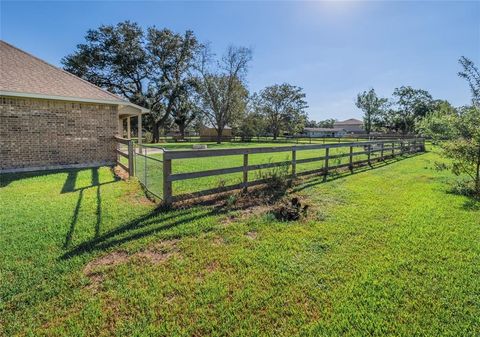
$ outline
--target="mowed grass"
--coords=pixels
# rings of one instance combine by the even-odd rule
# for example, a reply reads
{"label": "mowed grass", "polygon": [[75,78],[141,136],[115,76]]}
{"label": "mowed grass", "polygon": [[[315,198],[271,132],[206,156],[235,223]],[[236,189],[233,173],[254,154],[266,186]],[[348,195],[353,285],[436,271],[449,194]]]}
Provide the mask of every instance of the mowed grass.
{"label": "mowed grass", "polygon": [[[434,162],[440,160],[436,153],[430,152],[373,169],[334,178],[322,184],[320,177],[307,180],[295,188],[315,208],[307,221],[280,223],[264,212],[246,215],[200,206],[170,211],[157,210],[145,199],[136,182],[116,181],[108,168],[85,170],[1,176],[0,205],[0,335],[61,336],[248,336],[257,335],[366,336],[475,336],[480,334],[480,205],[471,199],[448,193],[448,182],[453,178],[450,172],[433,170]],[[98,265],[94,277],[87,276],[84,270],[89,263],[114,253],[132,257],[115,264]],[[140,257],[139,252],[150,250],[163,244],[165,258],[158,261]]]}
{"label": "mowed grass", "polygon": [[[230,155],[226,156],[180,159],[172,160],[172,173],[183,173],[243,166],[243,155]],[[243,181],[243,172],[199,178],[172,182],[174,195],[188,194],[214,188],[238,184]],[[162,196],[163,182],[162,163],[138,155],[135,161],[137,175],[142,182],[147,181],[147,188],[161,198]],[[288,144],[276,142],[278,143],[205,143],[209,148],[214,149],[269,147],[286,147],[297,146],[296,160],[326,156],[325,149],[303,150],[305,144]],[[256,154],[250,154],[248,160],[249,165],[263,164],[281,162],[291,162],[292,151]],[[162,147],[168,150],[191,150],[194,143],[165,143],[147,147],[147,156],[162,160],[163,155],[148,148]],[[297,173],[324,168],[324,160],[307,163],[297,164]],[[249,171],[249,181],[260,180],[270,169]],[[334,148],[330,149],[330,155],[349,154],[349,146],[340,148]],[[330,159],[329,166],[344,164],[348,163],[349,157]],[[354,161],[367,160],[366,154],[352,156]],[[362,145],[354,148],[354,152],[361,152],[365,151]],[[374,160],[380,156],[380,152],[374,152],[370,157]],[[291,171],[290,163],[284,169]],[[391,151],[385,149],[385,155],[389,155]],[[330,141],[334,144],[339,142],[335,140]],[[386,149],[391,145],[387,143]]]}

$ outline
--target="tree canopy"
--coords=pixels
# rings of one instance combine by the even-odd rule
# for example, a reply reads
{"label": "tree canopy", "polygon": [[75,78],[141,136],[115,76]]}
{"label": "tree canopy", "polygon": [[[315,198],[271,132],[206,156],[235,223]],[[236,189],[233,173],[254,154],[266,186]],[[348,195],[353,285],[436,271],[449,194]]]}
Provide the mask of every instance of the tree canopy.
{"label": "tree canopy", "polygon": [[126,21],[113,25],[103,25],[96,29],[89,30],[85,37],[85,43],[78,45],[76,51],[62,59],[65,70],[70,72],[116,94],[124,96],[131,102],[147,108],[151,110],[150,119],[154,141],[158,141],[158,128],[166,123],[171,116],[175,100],[191,83],[191,68],[201,46],[192,32],[187,30],[184,34],[175,33],[167,29],[160,30],[155,27],[149,27],[146,32],[136,23]]}
{"label": "tree canopy", "polygon": [[302,88],[285,83],[279,85],[277,84],[264,88],[255,98],[256,107],[260,115],[265,118],[267,127],[275,140],[280,135],[280,131],[284,130],[292,134],[302,131],[307,118],[305,110],[308,106],[305,100],[305,94]]}
{"label": "tree canopy", "polygon": [[223,131],[228,124],[232,124],[241,115],[245,113],[248,96],[248,91],[245,84],[245,78],[252,55],[251,50],[247,48],[230,46],[227,50],[223,57],[215,62],[209,48],[205,47],[201,53],[197,68],[200,74],[198,80],[199,84],[197,88],[198,99],[200,103],[199,107],[206,120],[217,130],[217,143],[221,143]]}
{"label": "tree canopy", "polygon": [[364,112],[364,117],[363,119],[364,123],[364,127],[367,134],[370,134],[374,125],[378,125],[382,115],[384,111],[385,106],[388,100],[385,98],[381,98],[377,96],[373,88],[368,91],[369,92],[365,91],[357,95],[356,106]]}
{"label": "tree canopy", "polygon": [[389,112],[394,114],[392,121],[404,134],[408,134],[414,130],[416,121],[417,121],[426,116],[433,109],[433,98],[428,91],[420,89],[415,89],[409,86],[402,86],[395,89],[393,93],[393,108]]}

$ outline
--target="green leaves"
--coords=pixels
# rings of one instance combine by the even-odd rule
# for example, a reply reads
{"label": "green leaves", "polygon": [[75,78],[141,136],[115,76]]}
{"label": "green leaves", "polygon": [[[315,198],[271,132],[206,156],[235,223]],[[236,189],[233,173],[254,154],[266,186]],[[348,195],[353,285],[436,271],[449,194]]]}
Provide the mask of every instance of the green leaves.
{"label": "green leaves", "polygon": [[307,118],[305,110],[308,106],[305,100],[305,94],[302,88],[286,83],[277,84],[264,88],[257,97],[256,106],[257,111],[266,119],[267,127],[273,134],[274,138],[278,137],[281,131],[287,131],[292,134],[302,131]]}
{"label": "green leaves", "polygon": [[385,98],[381,98],[377,96],[373,88],[368,91],[369,92],[365,91],[357,95],[356,106],[364,112],[364,125],[366,133],[369,134],[374,126],[380,124],[379,121],[381,117],[385,110],[386,104],[388,100]]}

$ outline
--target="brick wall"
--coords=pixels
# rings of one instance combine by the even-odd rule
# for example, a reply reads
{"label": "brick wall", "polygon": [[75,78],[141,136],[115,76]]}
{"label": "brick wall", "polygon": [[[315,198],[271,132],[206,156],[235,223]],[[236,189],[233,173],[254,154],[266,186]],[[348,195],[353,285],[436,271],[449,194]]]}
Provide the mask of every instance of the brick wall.
{"label": "brick wall", "polygon": [[33,168],[47,168],[105,164],[112,164],[115,160],[115,145],[113,137],[117,131],[117,106],[102,104],[84,103],[0,96],[0,170],[24,169]]}

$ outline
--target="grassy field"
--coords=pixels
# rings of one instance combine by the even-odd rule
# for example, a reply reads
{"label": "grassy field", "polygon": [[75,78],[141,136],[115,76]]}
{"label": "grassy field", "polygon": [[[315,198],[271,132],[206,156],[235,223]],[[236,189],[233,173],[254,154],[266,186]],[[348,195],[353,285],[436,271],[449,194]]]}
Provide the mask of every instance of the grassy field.
{"label": "grassy field", "polygon": [[[243,155],[233,155],[233,156],[181,159],[172,161],[172,173],[182,173],[224,168],[243,166]],[[191,193],[222,186],[234,185],[242,182],[243,172],[217,176],[213,176],[173,182],[174,195],[178,195]],[[143,182],[147,180],[148,189],[162,197],[162,163],[136,156],[137,175]],[[291,161],[291,151],[266,154],[249,154],[249,165],[287,161]],[[209,148],[217,149],[222,148],[268,147],[289,146],[296,144],[286,144],[278,143],[206,143]],[[297,160],[325,156],[325,149],[297,151]],[[193,143],[166,143],[150,146],[154,148],[160,146],[168,150],[177,150],[192,149]],[[324,164],[323,160],[309,163],[297,164],[297,173],[323,168]],[[267,170],[249,171],[249,181],[258,180]],[[330,159],[330,166],[348,163],[349,158]],[[330,150],[330,155],[349,153],[349,147]],[[162,160],[162,155],[154,151],[147,149],[147,155]],[[355,155],[353,160],[367,160],[367,155]],[[364,151],[363,147],[358,147],[353,150],[358,153]],[[371,158],[374,159],[381,155],[377,152],[372,154]]]}
{"label": "grassy field", "polygon": [[116,181],[108,168],[0,176],[0,335],[9,336],[246,336],[258,335],[279,336],[305,335],[318,336],[476,336],[480,335],[480,204],[470,199],[449,193],[448,181],[454,178],[449,172],[434,170],[438,155],[431,152],[322,183],[320,178],[308,179],[294,189],[312,206],[312,215],[305,221],[284,223],[259,210],[250,213],[200,206],[170,211],[157,210],[143,195],[136,182]]}

